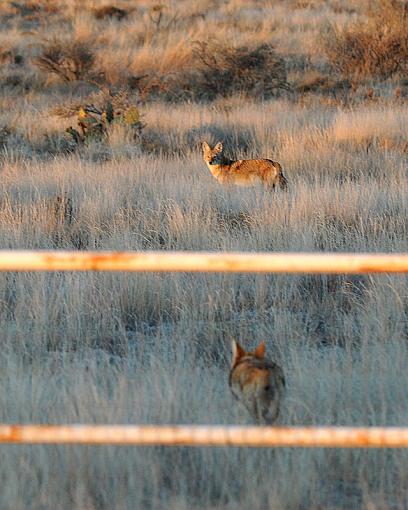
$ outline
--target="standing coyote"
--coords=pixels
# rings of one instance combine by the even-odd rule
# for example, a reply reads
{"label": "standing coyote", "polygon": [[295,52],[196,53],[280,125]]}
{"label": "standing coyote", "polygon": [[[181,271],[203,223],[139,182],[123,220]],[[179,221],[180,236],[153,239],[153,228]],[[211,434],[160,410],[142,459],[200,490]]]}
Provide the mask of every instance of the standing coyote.
{"label": "standing coyote", "polygon": [[233,394],[246,408],[252,416],[258,423],[271,424],[277,419],[284,390],[285,384],[284,374],[280,366],[265,357],[265,342],[260,343],[256,349],[252,352],[246,352],[234,339],[232,342],[232,359],[231,368],[229,376],[229,385]]}
{"label": "standing coyote", "polygon": [[267,159],[236,160],[236,161],[231,160],[224,155],[222,142],[218,142],[212,150],[209,145],[205,140],[202,144],[204,159],[213,176],[222,184],[233,184],[243,186],[250,186],[261,183],[266,187],[272,189],[278,184],[282,190],[287,187],[287,180],[283,174],[281,165],[277,162]]}

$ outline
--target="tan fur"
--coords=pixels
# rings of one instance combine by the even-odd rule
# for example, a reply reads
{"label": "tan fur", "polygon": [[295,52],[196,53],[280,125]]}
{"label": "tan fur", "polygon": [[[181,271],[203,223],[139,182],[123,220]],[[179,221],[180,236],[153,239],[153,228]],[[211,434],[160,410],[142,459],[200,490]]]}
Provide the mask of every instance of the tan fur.
{"label": "tan fur", "polygon": [[287,180],[283,174],[281,165],[277,162],[267,159],[238,160],[234,161],[227,158],[223,153],[223,146],[221,142],[218,142],[213,149],[204,141],[202,145],[204,159],[212,175],[222,184],[232,184],[242,186],[251,186],[261,184],[268,188],[274,188],[278,184],[281,189],[285,189],[287,185]]}
{"label": "tan fur", "polygon": [[285,383],[284,375],[280,366],[265,357],[265,343],[263,342],[252,352],[245,351],[234,339],[232,342],[232,360],[229,378],[229,386],[234,396],[242,403],[252,416],[256,422],[266,424],[271,424],[275,422],[279,414],[280,406],[284,391]]}

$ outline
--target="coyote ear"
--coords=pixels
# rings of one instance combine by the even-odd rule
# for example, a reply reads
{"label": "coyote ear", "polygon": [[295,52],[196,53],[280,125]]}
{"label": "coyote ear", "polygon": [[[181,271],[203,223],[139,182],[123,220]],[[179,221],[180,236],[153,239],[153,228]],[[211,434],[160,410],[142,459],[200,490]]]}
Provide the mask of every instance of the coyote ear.
{"label": "coyote ear", "polygon": [[215,146],[213,150],[214,151],[218,153],[222,151],[223,147],[223,145],[221,141],[219,142],[215,145]]}
{"label": "coyote ear", "polygon": [[232,357],[231,366],[234,366],[237,361],[247,353],[244,350],[236,340],[232,339],[231,343],[232,353]]}
{"label": "coyote ear", "polygon": [[204,152],[211,150],[210,147],[206,141],[203,141],[202,144],[202,148]]}
{"label": "coyote ear", "polygon": [[266,350],[265,342],[261,342],[257,347],[254,352],[254,356],[261,359],[264,358],[265,354],[265,348]]}

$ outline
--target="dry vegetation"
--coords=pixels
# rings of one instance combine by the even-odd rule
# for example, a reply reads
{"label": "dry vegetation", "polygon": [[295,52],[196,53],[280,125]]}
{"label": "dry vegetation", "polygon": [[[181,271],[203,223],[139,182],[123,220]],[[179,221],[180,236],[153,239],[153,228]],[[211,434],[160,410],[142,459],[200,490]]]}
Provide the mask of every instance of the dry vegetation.
{"label": "dry vegetation", "polygon": [[331,26],[326,36],[325,47],[327,56],[332,65],[345,76],[350,76],[355,79],[359,79],[367,77],[375,77],[386,79],[395,74],[400,73],[406,76],[408,71],[408,4],[394,0],[382,0],[372,4],[367,11],[367,20],[360,20],[340,29]]}
{"label": "dry vegetation", "polygon": [[[403,1],[240,1],[116,2],[17,0],[0,3],[0,248],[351,251],[406,251],[408,234],[407,167],[407,25]],[[295,276],[111,274],[18,274],[0,274],[1,363],[0,378],[0,422],[43,423],[245,423],[229,393],[227,378],[231,335],[250,348],[265,338],[268,350],[284,368],[289,391],[280,422],[287,424],[408,425],[408,284],[404,276]],[[406,509],[408,453],[401,450],[385,451],[225,449],[1,446],[1,509],[147,509]],[[221,188],[207,171],[200,152],[201,140],[223,140],[232,157],[269,157],[281,163],[290,183],[287,193]]]}

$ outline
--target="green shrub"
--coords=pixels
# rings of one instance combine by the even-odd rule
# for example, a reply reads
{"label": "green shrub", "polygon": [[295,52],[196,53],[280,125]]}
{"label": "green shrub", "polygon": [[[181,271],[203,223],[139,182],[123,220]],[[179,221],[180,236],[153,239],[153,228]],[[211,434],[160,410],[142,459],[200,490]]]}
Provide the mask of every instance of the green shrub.
{"label": "green shrub", "polygon": [[51,113],[62,118],[68,118],[76,116],[77,120],[77,129],[71,126],[66,129],[66,133],[70,136],[71,141],[78,144],[95,140],[103,140],[109,133],[110,127],[117,125],[122,125],[125,129],[131,139],[137,139],[140,135],[144,126],[141,120],[141,115],[135,99],[125,90],[121,90],[116,92],[110,91],[102,91],[96,94],[89,96],[82,101],[78,101],[73,103],[55,107]]}

